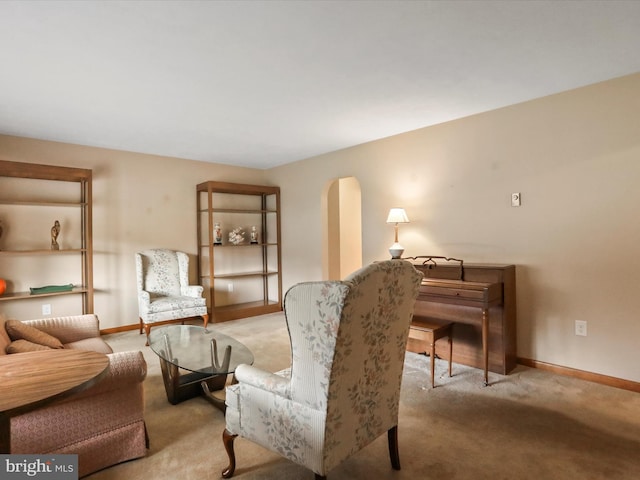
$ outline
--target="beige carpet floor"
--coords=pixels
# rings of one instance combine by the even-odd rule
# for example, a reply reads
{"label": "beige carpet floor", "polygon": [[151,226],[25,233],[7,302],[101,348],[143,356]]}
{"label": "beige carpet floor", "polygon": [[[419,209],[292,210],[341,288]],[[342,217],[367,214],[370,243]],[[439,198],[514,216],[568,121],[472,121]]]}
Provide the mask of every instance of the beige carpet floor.
{"label": "beige carpet floor", "polygon": [[[436,360],[437,388],[431,389],[428,375],[430,358],[407,352],[405,364],[399,423],[399,439],[402,471],[393,471],[390,466],[385,435],[328,474],[329,480],[365,479],[510,480],[589,480],[640,480],[640,395],[630,392],[520,366],[507,376],[490,375],[491,387],[482,387],[482,371],[454,364],[453,377],[448,378],[446,361]],[[147,457],[111,467],[85,478],[92,480],[171,480],[218,479],[228,460],[220,439],[225,424],[223,414],[202,398],[194,398],[175,406],[167,403],[157,357],[136,331],[107,335],[106,339],[116,351],[142,349],[148,364],[148,376],[145,382],[146,410],[145,415],[150,441]],[[280,313],[219,324],[213,327],[244,342],[254,353],[256,366],[272,371],[288,367],[290,350],[284,318]],[[313,479],[312,473],[240,437],[236,442],[237,468],[234,478],[241,480],[282,480]]]}

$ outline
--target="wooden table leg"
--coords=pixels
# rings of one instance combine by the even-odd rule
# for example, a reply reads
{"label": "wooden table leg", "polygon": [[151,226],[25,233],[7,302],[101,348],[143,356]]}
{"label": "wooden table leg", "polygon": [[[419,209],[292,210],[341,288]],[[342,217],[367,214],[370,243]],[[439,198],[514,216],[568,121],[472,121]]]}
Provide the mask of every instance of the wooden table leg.
{"label": "wooden table leg", "polygon": [[482,309],[482,342],[483,346],[484,366],[484,386],[489,386],[488,377],[488,368],[489,348],[488,344],[489,330],[489,313],[488,309]]}
{"label": "wooden table leg", "polygon": [[[216,396],[213,392],[209,385],[206,381],[201,381],[201,387],[203,391],[204,397],[207,400],[214,406],[220,410],[224,413],[226,412],[226,405],[225,400],[226,396],[225,394],[224,385],[219,389],[215,389],[218,391],[222,391],[222,396]],[[223,375],[224,378],[226,381],[227,375]]]}

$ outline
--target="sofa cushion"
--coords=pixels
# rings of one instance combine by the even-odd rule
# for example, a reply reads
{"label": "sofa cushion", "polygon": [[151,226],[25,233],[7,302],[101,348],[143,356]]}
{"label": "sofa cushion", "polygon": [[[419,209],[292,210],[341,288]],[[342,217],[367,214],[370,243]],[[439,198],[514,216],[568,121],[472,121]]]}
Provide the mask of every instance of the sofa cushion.
{"label": "sofa cushion", "polygon": [[5,326],[6,318],[4,314],[0,313],[0,355],[6,354],[6,347],[12,342],[8,335],[6,331]]}
{"label": "sofa cushion", "polygon": [[73,342],[64,344],[64,348],[67,349],[94,351],[100,353],[109,354],[114,352],[109,345],[100,337],[94,337],[80,340]]}
{"label": "sofa cushion", "polygon": [[19,339],[12,342],[6,347],[6,353],[9,354],[30,352],[42,350],[50,350],[51,348],[47,346],[36,343],[31,342],[23,339]]}
{"label": "sofa cushion", "polygon": [[5,323],[5,330],[13,341],[22,339],[51,348],[63,348],[63,344],[56,337],[16,320],[7,320]]}

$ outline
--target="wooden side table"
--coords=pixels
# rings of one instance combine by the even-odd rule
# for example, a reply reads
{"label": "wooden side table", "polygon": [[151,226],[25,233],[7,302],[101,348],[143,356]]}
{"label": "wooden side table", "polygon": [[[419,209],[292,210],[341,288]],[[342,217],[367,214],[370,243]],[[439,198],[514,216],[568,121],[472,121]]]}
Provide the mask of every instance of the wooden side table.
{"label": "wooden side table", "polygon": [[103,377],[108,371],[109,359],[106,355],[96,352],[76,350],[54,349],[0,356],[0,453],[10,453],[11,447],[10,417],[35,409],[46,403],[62,398],[90,387]]}
{"label": "wooden side table", "polygon": [[[421,345],[428,344],[431,364],[431,380],[432,388],[435,388],[435,344],[437,340],[447,337],[449,349],[449,377],[452,377],[452,340],[453,322],[432,318],[414,315],[410,329],[409,337],[412,342]],[[418,348],[426,353],[426,348]]]}

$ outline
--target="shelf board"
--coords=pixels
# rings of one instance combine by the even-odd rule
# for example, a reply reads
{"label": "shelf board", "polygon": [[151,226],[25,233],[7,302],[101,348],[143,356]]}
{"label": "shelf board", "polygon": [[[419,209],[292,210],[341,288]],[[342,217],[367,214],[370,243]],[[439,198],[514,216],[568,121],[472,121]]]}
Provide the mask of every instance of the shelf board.
{"label": "shelf board", "polygon": [[82,207],[87,205],[87,203],[79,202],[59,202],[39,201],[41,202],[33,201],[20,201],[0,200],[0,205],[25,206],[53,207]]}
{"label": "shelf board", "polygon": [[[272,246],[277,246],[277,243],[245,243],[237,245],[226,243],[224,244],[213,244],[213,248],[226,248],[249,247]],[[210,246],[206,244],[201,244],[199,248],[207,248]]]}
{"label": "shelf board", "polygon": [[277,301],[266,301],[258,300],[260,301],[247,302],[243,303],[233,304],[222,306],[216,306],[214,309],[215,312],[221,312],[233,310],[240,310],[250,308],[262,307],[269,306],[277,306],[279,305]]}
{"label": "shelf board", "polygon": [[10,256],[13,255],[19,255],[23,254],[30,255],[34,254],[39,255],[52,255],[72,253],[79,253],[86,252],[86,249],[62,249],[58,250],[44,249],[35,249],[31,250],[0,250],[0,255]]}
{"label": "shelf board", "polygon": [[[221,208],[212,208],[210,212],[216,213],[221,213],[244,214],[276,214],[277,212],[276,210],[268,209],[243,209]],[[209,212],[209,208],[199,209],[199,212],[204,213]]]}
{"label": "shelf board", "polygon": [[[259,271],[243,272],[239,272],[223,274],[214,274],[213,276],[215,279],[224,278],[247,277],[258,276],[265,276],[274,275],[279,272],[271,270],[269,271]],[[202,278],[206,278],[210,275],[203,275]]]}
{"label": "shelf board", "polygon": [[278,186],[265,186],[245,184],[239,184],[227,182],[212,181],[208,181],[197,185],[197,192],[210,192],[214,194],[254,195],[259,196],[272,195],[279,194],[280,190]]}
{"label": "shelf board", "polygon": [[257,301],[251,302],[214,307],[212,314],[214,322],[220,322],[264,314],[278,312],[282,310],[280,303],[276,301]]}
{"label": "shelf board", "polygon": [[29,292],[16,292],[6,293],[0,296],[0,301],[17,300],[21,300],[38,298],[50,296],[70,295],[84,293],[88,292],[88,289],[84,287],[75,287],[69,291],[36,294],[32,294]]}

